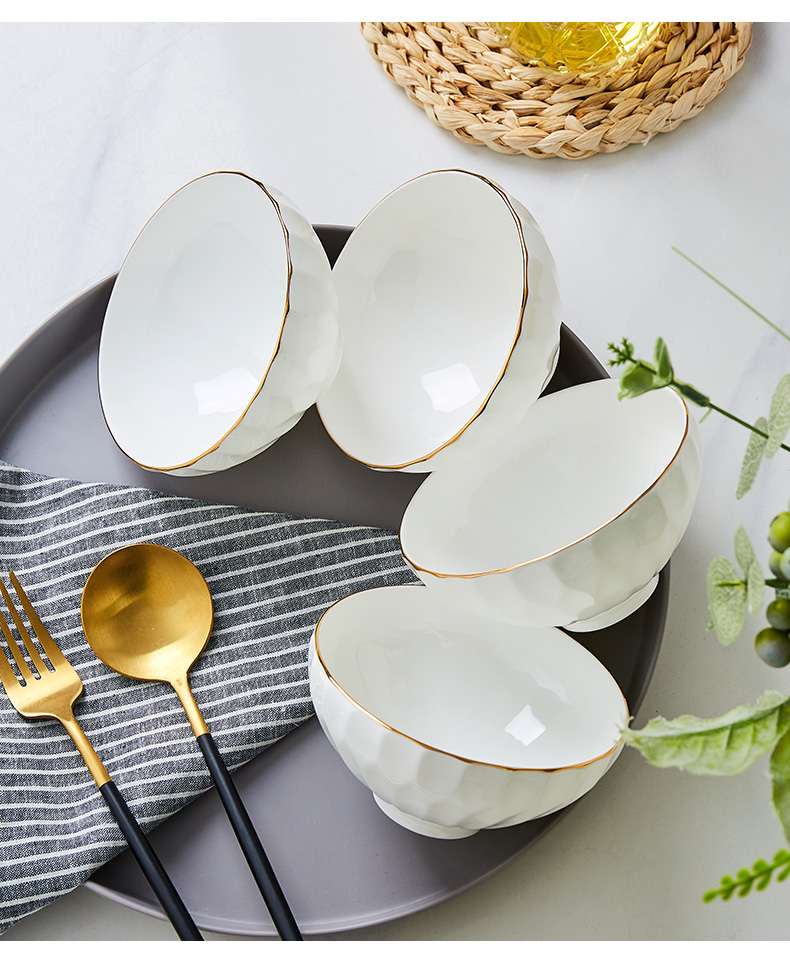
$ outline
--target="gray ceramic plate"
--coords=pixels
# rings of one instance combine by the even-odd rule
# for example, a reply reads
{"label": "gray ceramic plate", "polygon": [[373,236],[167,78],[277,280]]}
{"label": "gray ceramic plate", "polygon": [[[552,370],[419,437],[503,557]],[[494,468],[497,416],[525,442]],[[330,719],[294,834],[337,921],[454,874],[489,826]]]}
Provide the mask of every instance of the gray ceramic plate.
{"label": "gray ceramic plate", "polygon": [[[96,363],[100,327],[114,280],[109,279],[88,290],[42,325],[0,369],[0,458],[43,473],[86,480],[138,484],[164,491],[260,509],[315,516],[397,529],[404,509],[423,475],[375,472],[347,459],[327,437],[314,408],[277,444],[242,466],[217,474],[192,479],[150,474],[136,467],[117,450],[104,425],[97,396]],[[458,841],[437,841],[410,833],[384,817],[368,792],[345,768],[313,718],[235,774],[237,782],[304,935],[333,933],[387,921],[433,906],[494,875],[560,822],[565,813]],[[150,838],[201,929],[256,937],[275,934],[213,789],[160,825]],[[656,592],[640,610],[613,628],[576,637],[610,669],[636,714],[652,674],[662,635],[668,595],[668,573],[665,569]],[[128,850],[96,872],[88,886],[134,909],[162,917],[156,902]],[[602,366],[569,329],[563,326],[558,369],[548,390],[605,376]],[[337,227],[317,227],[331,260],[335,259],[351,230]]]}

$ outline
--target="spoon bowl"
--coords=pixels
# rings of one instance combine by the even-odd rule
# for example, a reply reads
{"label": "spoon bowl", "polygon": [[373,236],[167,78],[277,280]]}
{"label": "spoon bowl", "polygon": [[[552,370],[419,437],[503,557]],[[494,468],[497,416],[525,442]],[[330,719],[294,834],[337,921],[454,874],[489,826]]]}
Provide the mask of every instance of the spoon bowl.
{"label": "spoon bowl", "polygon": [[210,590],[200,571],[184,557],[169,548],[153,544],[140,544],[122,548],[103,559],[89,577],[82,596],[82,620],[85,633],[95,654],[113,670],[132,679],[172,683],[182,680],[207,644],[213,625],[213,606]]}

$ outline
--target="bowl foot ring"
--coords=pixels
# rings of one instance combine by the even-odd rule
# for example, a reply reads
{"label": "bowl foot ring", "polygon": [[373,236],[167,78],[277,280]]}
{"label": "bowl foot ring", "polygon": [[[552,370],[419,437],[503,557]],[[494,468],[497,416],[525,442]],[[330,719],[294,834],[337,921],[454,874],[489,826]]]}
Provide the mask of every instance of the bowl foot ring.
{"label": "bowl foot ring", "polygon": [[477,829],[468,829],[451,826],[445,826],[410,815],[391,804],[381,799],[374,794],[374,800],[384,814],[403,827],[416,833],[426,836],[446,840],[466,838],[477,833]]}
{"label": "bowl foot ring", "polygon": [[580,620],[566,624],[562,628],[570,632],[586,632],[595,631],[612,625],[627,617],[647,601],[654,591],[658,583],[658,575],[654,575],[646,585],[621,603],[593,617],[584,620]]}

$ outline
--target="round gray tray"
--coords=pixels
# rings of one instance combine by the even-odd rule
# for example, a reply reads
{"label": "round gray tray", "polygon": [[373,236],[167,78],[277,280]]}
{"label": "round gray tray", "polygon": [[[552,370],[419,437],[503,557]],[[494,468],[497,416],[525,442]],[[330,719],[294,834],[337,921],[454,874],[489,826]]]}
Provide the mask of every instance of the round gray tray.
{"label": "round gray tray", "polygon": [[[97,347],[104,313],[114,280],[109,278],[85,292],[40,327],[0,369],[0,458],[38,472],[83,480],[135,484],[168,492],[264,510],[323,517],[397,530],[405,507],[424,475],[373,471],[346,458],[327,436],[314,408],[282,439],[254,459],[231,470],[193,479],[147,473],[126,459],[114,445],[102,419],[96,384]],[[468,889],[502,869],[554,827],[570,809],[532,822],[449,842],[425,838],[402,829],[379,812],[369,792],[346,769],[313,718],[234,774],[235,779],[304,935],[333,933],[387,921],[430,907]],[[213,789],[161,824],[150,838],[198,924],[204,930],[254,936],[275,936],[274,930]],[[603,662],[620,684],[632,714],[638,712],[660,648],[670,582],[665,568],[655,594],[631,617],[608,629],[575,637]],[[132,908],[162,918],[161,911],[128,850],[96,872],[88,884],[94,890]],[[558,369],[546,392],[607,375],[602,366],[571,331],[563,325]],[[333,262],[351,229],[319,226],[317,230]]]}

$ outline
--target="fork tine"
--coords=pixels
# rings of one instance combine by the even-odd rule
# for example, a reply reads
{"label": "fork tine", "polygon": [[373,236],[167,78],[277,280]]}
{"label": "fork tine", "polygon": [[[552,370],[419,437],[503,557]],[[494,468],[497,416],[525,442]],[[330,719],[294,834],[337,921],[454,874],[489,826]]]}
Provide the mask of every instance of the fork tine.
{"label": "fork tine", "polygon": [[59,664],[64,664],[68,662],[43,623],[29,600],[14,572],[9,572],[11,581],[30,623],[38,638],[40,644],[53,667],[57,668]]}
{"label": "fork tine", "polygon": [[[0,611],[0,628],[15,662],[23,679],[33,674],[31,670],[20,651],[15,638],[2,613]],[[0,579],[0,588],[5,592],[5,587]]]}
{"label": "fork tine", "polygon": [[[44,675],[46,670],[17,610],[12,601],[5,585],[0,578],[0,590],[4,598],[10,615],[20,637],[24,642],[29,657],[39,676]],[[24,660],[15,642],[14,637],[7,623],[3,620],[1,628],[17,664]],[[29,663],[25,663],[25,667],[19,666],[21,672],[24,677],[24,667],[30,668]]]}
{"label": "fork tine", "polygon": [[21,686],[19,681],[2,649],[0,649],[0,681],[12,703],[14,702],[13,698],[15,690]]}

